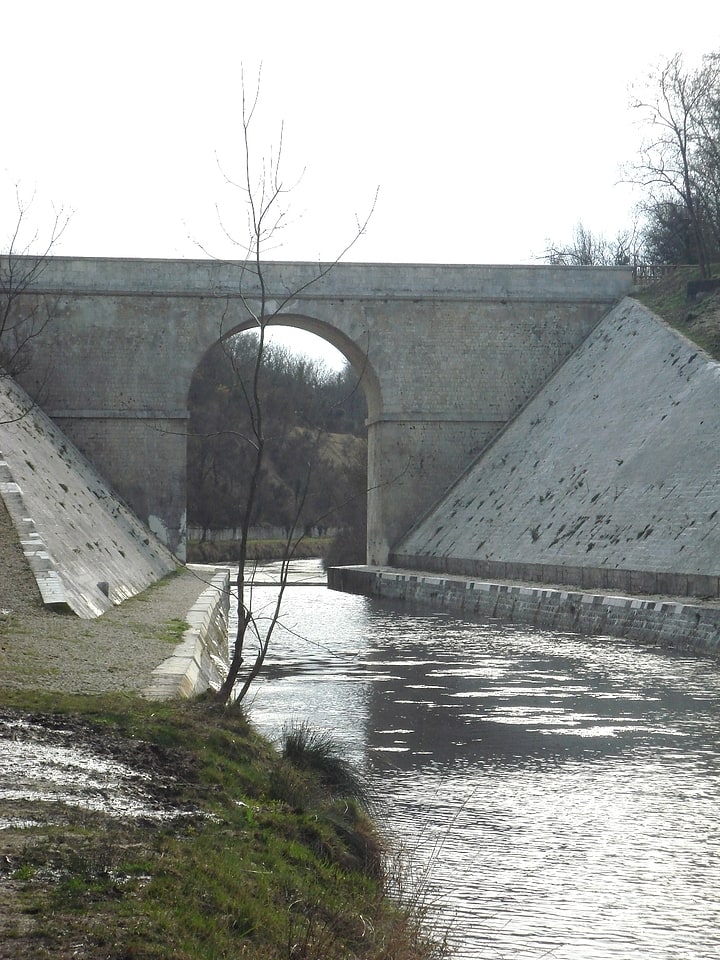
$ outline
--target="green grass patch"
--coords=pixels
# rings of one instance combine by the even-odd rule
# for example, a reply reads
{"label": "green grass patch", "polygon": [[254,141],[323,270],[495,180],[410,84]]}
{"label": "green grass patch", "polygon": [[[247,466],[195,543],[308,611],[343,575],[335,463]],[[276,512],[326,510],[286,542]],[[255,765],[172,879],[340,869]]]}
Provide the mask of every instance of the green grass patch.
{"label": "green grass patch", "polygon": [[157,703],[126,695],[80,696],[0,689],[0,709],[32,715],[33,722],[71,729],[74,740],[139,771],[153,800],[178,814],[164,820],[116,817],[71,807],[47,810],[48,823],[33,828],[0,832],[0,851],[12,861],[15,897],[10,955],[14,957],[68,958],[81,942],[86,956],[175,960],[230,958],[330,960],[428,960],[445,956],[444,945],[431,939],[416,900],[403,907],[389,896],[382,841],[358,799],[344,799],[345,771],[335,749],[302,731],[302,743],[284,757],[254,730],[239,707],[221,708],[209,697],[193,701]]}
{"label": "green grass patch", "polygon": [[158,639],[174,644],[181,643],[185,632],[191,627],[187,621],[178,619],[171,619],[166,621],[156,635]]}

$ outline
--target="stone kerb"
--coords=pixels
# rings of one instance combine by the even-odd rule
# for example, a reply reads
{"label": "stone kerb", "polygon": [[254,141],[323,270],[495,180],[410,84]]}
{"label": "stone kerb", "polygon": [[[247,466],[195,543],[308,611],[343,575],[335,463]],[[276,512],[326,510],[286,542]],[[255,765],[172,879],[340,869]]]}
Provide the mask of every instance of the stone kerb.
{"label": "stone kerb", "polygon": [[206,690],[219,688],[225,676],[228,666],[229,569],[225,568],[209,568],[198,565],[189,565],[189,569],[197,570],[199,576],[209,578],[208,584],[186,616],[189,626],[173,653],[154,670],[151,684],[143,693],[149,699],[162,700],[176,697],[189,698]]}
{"label": "stone kerb", "polygon": [[417,571],[378,567],[331,568],[328,572],[328,585],[330,589],[367,596],[414,602],[482,618],[529,624],[539,628],[564,631],[594,636],[610,636],[718,657],[720,653],[720,606],[706,605],[568,590],[475,580],[461,577],[437,577]]}

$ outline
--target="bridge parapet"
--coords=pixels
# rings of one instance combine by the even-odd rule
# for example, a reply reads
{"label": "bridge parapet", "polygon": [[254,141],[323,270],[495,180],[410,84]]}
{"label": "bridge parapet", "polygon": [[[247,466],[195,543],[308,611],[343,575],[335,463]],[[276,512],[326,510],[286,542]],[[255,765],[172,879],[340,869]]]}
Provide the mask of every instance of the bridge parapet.
{"label": "bridge parapet", "polygon": [[[630,267],[604,267],[520,265],[328,263],[268,261],[263,264],[263,277],[270,299],[290,296],[297,300],[333,298],[484,301],[491,300],[614,302],[629,291],[633,276]],[[240,261],[86,258],[54,257],[46,259],[34,292],[65,294],[184,296],[259,296],[259,283],[254,266]],[[6,268],[7,257],[0,257],[0,272]],[[18,263],[33,258],[13,258]]]}

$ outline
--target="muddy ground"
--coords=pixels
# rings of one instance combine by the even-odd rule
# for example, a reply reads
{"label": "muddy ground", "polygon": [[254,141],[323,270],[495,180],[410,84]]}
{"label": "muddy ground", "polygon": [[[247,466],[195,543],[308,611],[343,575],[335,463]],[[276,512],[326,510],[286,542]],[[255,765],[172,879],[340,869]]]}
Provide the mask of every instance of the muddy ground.
{"label": "muddy ground", "polygon": [[[174,803],[181,782],[194,776],[182,752],[166,750],[107,728],[96,728],[80,716],[52,713],[52,694],[112,694],[120,698],[138,695],[149,685],[154,668],[171,654],[186,615],[207,583],[201,576],[185,570],[93,621],[46,611],[0,497],[0,958],[87,957],[80,943],[70,952],[58,944],[68,938],[59,927],[57,951],[46,937],[38,939],[38,931],[53,928],[45,911],[28,910],[28,890],[42,883],[50,890],[70,856],[68,836],[72,836],[72,857],[82,856],[78,835],[102,833],[107,838],[108,864],[128,843],[138,844],[138,825],[146,824],[148,839],[167,819],[190,815]],[[32,707],[20,711],[13,703],[19,693]],[[94,847],[89,862],[98,860]]]}

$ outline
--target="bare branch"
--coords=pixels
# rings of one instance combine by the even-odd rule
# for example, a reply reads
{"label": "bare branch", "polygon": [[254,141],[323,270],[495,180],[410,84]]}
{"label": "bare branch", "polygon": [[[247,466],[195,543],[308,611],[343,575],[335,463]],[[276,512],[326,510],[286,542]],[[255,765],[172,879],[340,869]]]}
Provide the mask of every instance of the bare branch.
{"label": "bare branch", "polygon": [[695,257],[704,276],[709,276],[711,262],[720,252],[720,208],[717,201],[720,196],[720,168],[718,164],[718,139],[720,132],[720,56],[716,53],[705,56],[697,69],[688,71],[679,52],[660,65],[650,76],[645,90],[632,98],[631,105],[638,113],[646,133],[637,161],[627,170],[627,181],[642,186],[647,192],[643,206],[648,216],[651,245],[660,250],[668,245],[663,241],[658,245],[658,228],[668,209],[675,207],[682,212],[692,239],[692,252],[684,245],[684,253]]}
{"label": "bare branch", "polygon": [[49,227],[44,233],[29,227],[29,219],[35,198],[34,193],[27,202],[22,198],[19,187],[16,183],[15,194],[17,213],[13,227],[5,244],[5,250],[0,256],[0,374],[17,377],[32,361],[32,343],[56,317],[58,302],[35,292],[51,254],[61,239],[70,221],[70,216],[63,209],[54,207]]}

